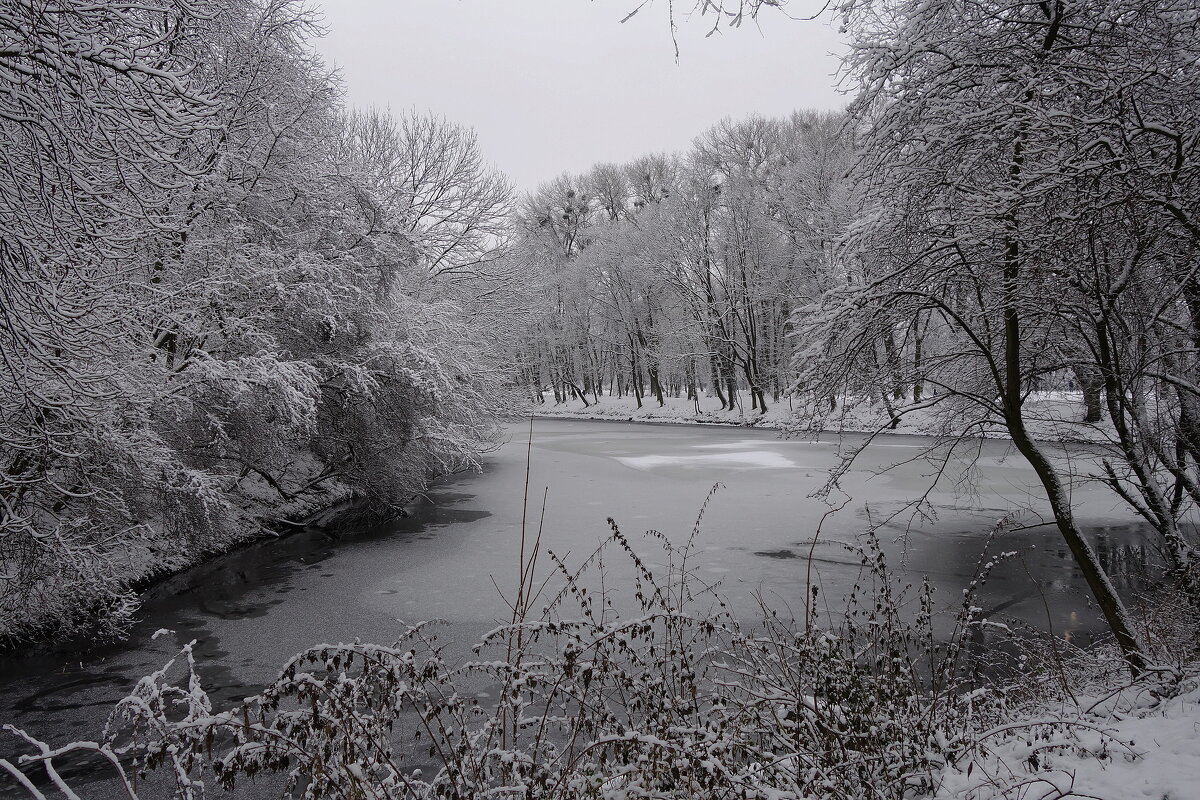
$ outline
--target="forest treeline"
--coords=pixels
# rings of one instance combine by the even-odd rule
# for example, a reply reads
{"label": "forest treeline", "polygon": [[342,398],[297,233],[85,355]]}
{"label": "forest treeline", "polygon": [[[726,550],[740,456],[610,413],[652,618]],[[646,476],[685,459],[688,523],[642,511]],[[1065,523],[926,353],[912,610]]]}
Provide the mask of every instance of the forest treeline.
{"label": "forest treeline", "polygon": [[564,175],[527,197],[517,215],[518,251],[532,274],[542,276],[548,286],[541,314],[525,338],[522,358],[532,399],[542,402],[542,386],[549,385],[556,403],[572,397],[595,403],[603,393],[662,403],[665,394],[695,398],[703,391],[717,397],[725,408],[741,407],[743,390],[748,411],[764,410],[795,383],[793,313],[823,290],[835,268],[837,240],[845,233],[854,199],[847,176],[854,144],[843,114],[798,113],[787,119],[726,120],[697,138],[689,153],[648,155],[625,164],[600,164],[584,175]]}
{"label": "forest treeline", "polygon": [[433,116],[351,111],[343,102],[337,77],[308,46],[318,20],[293,0],[149,0],[0,4],[0,566],[0,639],[120,631],[137,604],[130,585],[158,571],[177,569],[257,534],[267,525],[353,495],[387,505],[402,502],[434,475],[469,465],[494,434],[493,412],[509,383],[504,338],[514,285],[495,273],[512,196],[507,181],[482,162],[473,132]]}

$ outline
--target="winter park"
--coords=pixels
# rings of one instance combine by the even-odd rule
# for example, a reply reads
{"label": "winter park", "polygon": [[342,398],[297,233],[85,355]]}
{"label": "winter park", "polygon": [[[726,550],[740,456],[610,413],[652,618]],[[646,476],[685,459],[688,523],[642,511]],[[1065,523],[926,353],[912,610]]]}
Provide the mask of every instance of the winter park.
{"label": "winter park", "polygon": [[459,0],[0,0],[0,799],[172,798],[955,800],[1194,800],[1200,797],[1200,5],[1188,0]]}

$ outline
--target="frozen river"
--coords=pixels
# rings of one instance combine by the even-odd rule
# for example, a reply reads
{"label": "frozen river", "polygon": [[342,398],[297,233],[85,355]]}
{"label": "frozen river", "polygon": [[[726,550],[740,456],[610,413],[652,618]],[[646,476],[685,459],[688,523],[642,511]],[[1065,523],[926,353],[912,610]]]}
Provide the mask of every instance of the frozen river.
{"label": "frozen river", "polygon": [[[527,422],[509,428],[510,441],[486,458],[484,471],[441,482],[411,518],[380,527],[305,531],[285,539],[258,544],[181,575],[151,590],[132,638],[122,644],[0,659],[0,723],[12,723],[57,742],[98,736],[107,709],[127,692],[137,678],[157,668],[185,642],[196,639],[205,682],[217,699],[241,698],[270,678],[286,657],[314,643],[362,640],[392,641],[401,620],[446,619],[449,639],[467,645],[507,613],[495,587],[508,591],[515,581],[525,473]],[[631,536],[652,527],[677,542],[687,539],[705,496],[717,481],[723,484],[708,507],[697,543],[700,575],[720,582],[725,593],[748,617],[754,593],[775,605],[801,608],[806,591],[807,558],[817,525],[830,506],[813,495],[852,440],[782,441],[773,432],[733,428],[536,420],[530,460],[530,517],[536,521],[546,492],[543,545],[578,561],[606,535],[609,515]],[[832,542],[851,541],[867,526],[876,523],[894,566],[915,579],[928,575],[948,605],[971,578],[988,532],[1004,515],[1018,511],[1023,527],[1041,523],[1033,473],[1004,441],[977,442],[973,472],[954,465],[928,496],[935,518],[912,521],[904,506],[930,488],[934,466],[914,458],[928,442],[916,437],[883,437],[869,447],[839,483],[850,500],[823,523],[812,571],[828,598],[840,596],[857,574],[850,556]],[[1004,533],[998,549],[1022,551],[1022,559],[1004,564],[989,582],[985,602],[989,614],[1015,617],[1063,635],[1082,636],[1099,627],[1068,554],[1052,526]],[[1125,567],[1148,557],[1137,526],[1106,489],[1095,484],[1075,487],[1075,504],[1097,547],[1122,584]],[[0,797],[15,789],[0,775]],[[0,740],[0,753],[12,753],[12,740]],[[173,632],[152,640],[156,629]]]}

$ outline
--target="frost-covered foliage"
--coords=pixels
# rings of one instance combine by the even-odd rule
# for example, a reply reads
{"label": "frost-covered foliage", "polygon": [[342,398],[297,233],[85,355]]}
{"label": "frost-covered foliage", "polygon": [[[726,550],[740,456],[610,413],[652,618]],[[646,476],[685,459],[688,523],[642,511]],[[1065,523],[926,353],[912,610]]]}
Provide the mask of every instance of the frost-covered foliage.
{"label": "frost-covered foliage", "polygon": [[[64,636],[100,621],[100,632],[119,631],[135,606],[130,584],[257,534],[263,522],[296,515],[353,494],[384,504],[399,504],[433,474],[468,467],[494,434],[488,411],[503,403],[499,335],[468,323],[461,305],[472,298],[473,266],[502,244],[493,216],[507,201],[508,185],[481,165],[471,132],[445,124],[425,139],[462,155],[441,189],[486,180],[491,190],[487,233],[463,256],[446,245],[470,220],[439,230],[425,197],[420,220],[412,197],[388,182],[395,165],[413,157],[400,137],[387,148],[365,147],[363,130],[341,106],[338,84],[308,46],[314,23],[301,3],[287,0],[6,3],[0,12],[0,290],[0,640],[49,631]],[[441,251],[439,270],[455,272],[454,287],[438,281],[426,254]]]}
{"label": "frost-covered foliage", "polygon": [[[185,798],[237,787],[253,777],[297,797],[433,798],[437,797],[652,798],[902,798],[933,790],[940,770],[971,746],[974,732],[997,725],[1005,708],[1046,677],[1041,668],[1023,658],[1025,690],[983,689],[976,681],[970,643],[983,625],[970,590],[948,637],[935,618],[931,588],[899,586],[872,540],[849,550],[861,563],[860,579],[843,607],[814,591],[800,620],[766,610],[754,624],[739,623],[714,588],[699,581],[691,541],[678,547],[651,531],[646,542],[630,542],[613,523],[607,543],[575,570],[534,544],[525,551],[519,591],[511,601],[512,619],[484,636],[473,657],[453,660],[436,640],[436,624],[413,625],[393,645],[325,644],[294,656],[265,690],[230,709],[215,709],[196,677],[190,648],[162,670],[145,678],[115,710],[103,741],[52,748],[27,736],[36,753],[23,762],[62,763],[85,751],[101,751],[130,788],[165,779]],[[606,569],[632,572],[633,597],[617,597],[604,590]],[[995,561],[981,563],[981,578]]]}

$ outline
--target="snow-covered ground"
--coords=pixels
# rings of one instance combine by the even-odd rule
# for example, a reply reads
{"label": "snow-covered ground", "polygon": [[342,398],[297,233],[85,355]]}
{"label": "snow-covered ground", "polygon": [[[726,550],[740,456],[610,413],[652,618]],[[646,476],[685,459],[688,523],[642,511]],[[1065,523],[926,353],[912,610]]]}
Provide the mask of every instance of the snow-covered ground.
{"label": "snow-covered ground", "polygon": [[978,749],[935,777],[936,797],[948,800],[1055,800],[1059,798],[1096,798],[1100,800],[1193,800],[1200,797],[1200,685],[1193,679],[1176,695],[1160,700],[1146,686],[1120,690],[1099,696],[1081,697],[1070,708],[1044,708],[1041,717],[1036,713],[977,735]]}
{"label": "snow-covered ground", "polygon": [[[661,408],[653,397],[644,398],[640,409],[633,397],[600,396],[599,403],[590,398],[586,407],[578,398],[556,405],[552,394],[547,393],[542,404],[533,404],[529,412],[536,416],[681,424],[714,424],[748,426],[772,429],[808,427],[794,402],[786,397],[777,402],[769,402],[766,414],[749,411],[749,396],[741,396],[741,407],[723,411],[718,398],[702,395],[698,402],[684,398],[667,397]],[[1080,392],[1056,391],[1035,393],[1027,401],[1025,411],[1028,428],[1041,440],[1101,441],[1109,438],[1111,429],[1106,420],[1096,425],[1082,423],[1084,408]],[[936,435],[942,432],[943,424],[936,410],[921,408],[905,411],[895,429],[887,429],[891,419],[887,409],[878,404],[842,401],[836,410],[822,421],[824,430],[844,432],[873,432],[883,430],[893,434]],[[1002,424],[997,419],[983,435],[1006,439]]]}

